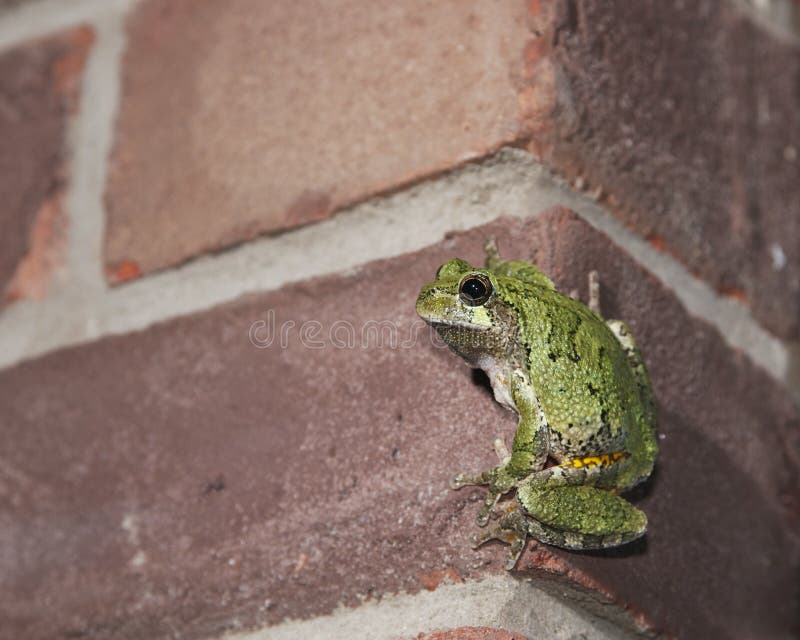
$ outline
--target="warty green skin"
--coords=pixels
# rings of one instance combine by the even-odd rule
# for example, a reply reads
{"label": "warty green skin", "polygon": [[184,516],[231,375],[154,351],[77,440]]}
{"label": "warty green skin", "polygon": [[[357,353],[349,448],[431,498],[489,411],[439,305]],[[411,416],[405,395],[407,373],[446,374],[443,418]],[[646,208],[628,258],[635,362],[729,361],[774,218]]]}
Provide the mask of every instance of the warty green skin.
{"label": "warty green skin", "polygon": [[[477,545],[494,538],[512,544],[507,568],[513,567],[529,535],[545,543],[572,549],[593,549],[622,545],[646,533],[646,515],[616,494],[627,490],[649,477],[657,455],[656,418],[650,381],[640,354],[627,327],[620,321],[608,321],[579,301],[557,292],[552,282],[532,264],[520,261],[501,262],[492,242],[487,245],[487,268],[478,269],[459,259],[449,260],[439,269],[435,280],[421,288],[416,305],[418,314],[433,326],[449,346],[472,366],[486,370],[497,400],[520,415],[511,453],[497,467],[478,474],[459,474],[453,481],[454,489],[470,484],[488,484],[489,492],[477,522],[483,527],[500,496],[516,487],[516,497],[511,509],[506,509],[495,527],[477,539]],[[459,294],[461,283],[478,274],[491,281],[492,295],[482,304],[469,306]],[[581,464],[584,458],[606,454],[608,464]]]}

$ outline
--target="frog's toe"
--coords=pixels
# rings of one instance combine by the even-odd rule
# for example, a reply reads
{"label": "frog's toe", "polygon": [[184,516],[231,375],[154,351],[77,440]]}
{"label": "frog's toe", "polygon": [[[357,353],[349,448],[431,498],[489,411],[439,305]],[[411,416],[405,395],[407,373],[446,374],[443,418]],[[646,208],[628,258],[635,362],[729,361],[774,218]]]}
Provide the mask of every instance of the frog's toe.
{"label": "frog's toe", "polygon": [[497,524],[482,533],[473,535],[470,539],[473,550],[492,540],[497,540],[509,546],[509,551],[503,567],[507,570],[513,569],[524,549],[527,538],[527,530],[516,513],[514,516],[502,518]]}
{"label": "frog's toe", "polygon": [[453,489],[459,489],[465,486],[474,486],[488,483],[485,477],[485,474],[469,474],[459,473],[450,479],[450,487]]}
{"label": "frog's toe", "polygon": [[527,536],[515,532],[513,539],[509,543],[509,550],[503,567],[510,572],[516,565],[519,558],[524,550],[527,539]]}
{"label": "frog's toe", "polygon": [[484,544],[492,540],[497,540],[503,543],[511,545],[515,543],[520,538],[520,534],[513,529],[505,528],[502,524],[498,524],[480,533],[470,536],[470,542],[473,549],[477,549]]}
{"label": "frog's toe", "polygon": [[476,518],[476,522],[479,527],[485,527],[488,523],[491,513],[491,508],[487,507],[484,505],[479,512]]}
{"label": "frog's toe", "polygon": [[471,548],[476,549],[495,537],[493,530],[489,530],[479,534],[475,534],[471,535],[469,539]]}

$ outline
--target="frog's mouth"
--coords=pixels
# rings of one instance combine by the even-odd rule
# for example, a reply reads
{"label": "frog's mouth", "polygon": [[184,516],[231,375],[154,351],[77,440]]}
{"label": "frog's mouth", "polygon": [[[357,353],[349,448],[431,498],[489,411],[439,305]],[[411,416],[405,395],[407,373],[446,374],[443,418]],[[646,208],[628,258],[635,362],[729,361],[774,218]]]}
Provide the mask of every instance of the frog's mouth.
{"label": "frog's mouth", "polygon": [[423,317],[423,319],[431,325],[437,331],[441,329],[447,330],[458,329],[465,329],[471,331],[487,331],[491,328],[489,326],[479,325],[466,320],[434,318],[427,318]]}
{"label": "frog's mouth", "polygon": [[440,308],[445,305],[423,304],[419,300],[416,309],[420,317],[435,328],[458,328],[463,330],[478,331],[490,329],[491,325],[487,320],[486,313],[478,307],[467,310],[460,310],[450,307]]}

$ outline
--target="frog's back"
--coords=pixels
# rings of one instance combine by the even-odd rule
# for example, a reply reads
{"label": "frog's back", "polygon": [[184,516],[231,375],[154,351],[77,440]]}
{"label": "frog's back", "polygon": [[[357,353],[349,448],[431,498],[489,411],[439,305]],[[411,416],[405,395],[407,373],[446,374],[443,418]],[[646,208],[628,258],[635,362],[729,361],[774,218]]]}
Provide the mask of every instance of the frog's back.
{"label": "frog's back", "polygon": [[652,408],[652,395],[647,384],[648,397],[644,397],[628,354],[623,346],[603,319],[583,304],[552,290],[530,286],[520,314],[521,322],[520,333],[524,342],[531,384],[541,404],[550,428],[551,454],[559,463],[580,455],[593,455],[623,451],[630,456],[622,484],[631,486],[649,475],[655,455],[655,417]]}

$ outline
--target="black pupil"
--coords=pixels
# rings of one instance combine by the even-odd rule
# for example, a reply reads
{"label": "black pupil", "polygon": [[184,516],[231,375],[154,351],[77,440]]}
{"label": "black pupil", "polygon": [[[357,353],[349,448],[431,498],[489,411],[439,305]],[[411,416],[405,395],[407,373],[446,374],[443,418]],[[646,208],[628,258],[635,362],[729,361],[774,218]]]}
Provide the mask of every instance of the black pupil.
{"label": "black pupil", "polygon": [[463,283],[462,292],[467,298],[474,300],[481,298],[486,294],[486,286],[479,278],[470,278]]}

